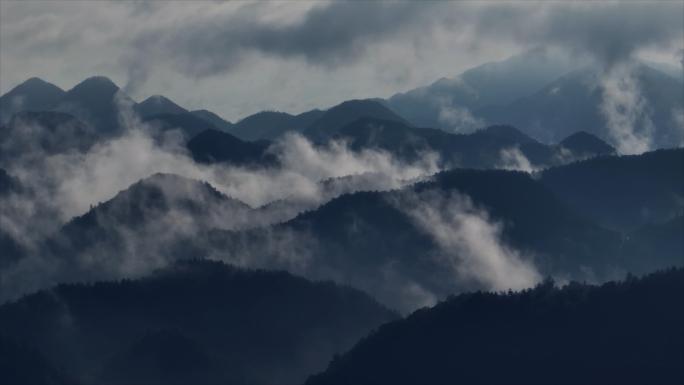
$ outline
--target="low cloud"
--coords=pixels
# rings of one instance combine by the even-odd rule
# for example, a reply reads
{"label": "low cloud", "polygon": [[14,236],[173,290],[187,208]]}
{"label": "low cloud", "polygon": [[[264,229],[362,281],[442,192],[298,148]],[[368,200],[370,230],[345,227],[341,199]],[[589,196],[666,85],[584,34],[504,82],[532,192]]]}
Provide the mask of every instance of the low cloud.
{"label": "low cloud", "polygon": [[486,290],[500,291],[509,289],[518,290],[531,287],[540,282],[541,276],[529,258],[525,258],[521,253],[502,241],[502,225],[492,220],[486,211],[476,207],[468,197],[457,193],[445,194],[438,192],[428,192],[403,199],[398,207],[405,211],[423,231],[431,236],[439,247],[438,257],[445,266],[453,271],[455,279]]}
{"label": "low cloud", "polygon": [[[366,150],[354,152],[343,142],[332,142],[323,147],[315,146],[303,137],[295,134],[286,136],[269,149],[281,159],[281,167],[239,167],[222,164],[204,165],[194,162],[180,140],[181,135],[166,134],[163,141],[151,137],[152,128],[141,122],[128,105],[121,105],[120,122],[127,128],[122,136],[100,141],[87,148],[77,146],[49,151],[39,146],[23,146],[23,151],[0,165],[19,180],[27,192],[1,197],[0,223],[3,232],[21,245],[27,256],[0,273],[0,286],[4,299],[62,281],[117,278],[142,274],[163,265],[177,256],[172,252],[184,239],[190,245],[200,232],[212,229],[235,230],[266,226],[288,220],[305,210],[310,210],[342,194],[358,191],[395,189],[438,171],[438,157],[429,154],[413,163],[400,162],[386,152]],[[67,221],[110,199],[133,184],[156,173],[166,173],[209,183],[236,203],[217,201],[205,188],[181,179],[158,177],[147,179],[146,184],[158,188],[168,209],[159,211],[156,206],[137,214],[128,212],[127,196],[119,194],[120,206],[109,207],[116,219],[136,214],[151,219],[135,228],[129,228],[108,217],[96,216],[98,223],[115,243],[84,250],[72,260],[57,260],[47,263],[43,241],[54,236]],[[307,259],[302,247],[309,242],[299,235],[289,237],[281,234],[269,240],[270,248],[293,250],[279,267],[295,269]],[[18,132],[46,131],[34,122],[18,128]],[[256,256],[244,252],[241,258],[255,257],[252,266],[258,265]],[[18,144],[22,135],[2,144]],[[67,138],[74,132],[66,130]]]}
{"label": "low cloud", "polygon": [[523,171],[529,173],[531,173],[538,170],[532,165],[530,161],[522,152],[519,147],[513,147],[501,150],[499,155],[500,161],[497,168],[508,170]]}
{"label": "low cloud", "polygon": [[600,106],[600,110],[605,119],[611,141],[621,154],[639,154],[653,149],[653,137],[655,130],[648,101],[644,98],[640,89],[639,81],[633,65],[624,63],[610,68],[600,80],[600,87],[602,94],[602,102]]}

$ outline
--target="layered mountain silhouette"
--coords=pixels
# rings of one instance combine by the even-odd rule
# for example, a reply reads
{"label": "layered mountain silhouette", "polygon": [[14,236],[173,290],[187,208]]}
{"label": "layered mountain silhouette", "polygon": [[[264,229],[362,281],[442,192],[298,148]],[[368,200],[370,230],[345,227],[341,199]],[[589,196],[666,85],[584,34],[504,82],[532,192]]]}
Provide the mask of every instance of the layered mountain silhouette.
{"label": "layered mountain silhouette", "polygon": [[182,139],[186,142],[193,138],[204,131],[211,130],[217,130],[216,126],[206,120],[192,113],[186,112],[181,113],[164,113],[149,115],[143,121],[150,125],[153,137],[158,139],[172,131],[178,131]]}
{"label": "layered mountain silhouette", "polygon": [[187,147],[195,161],[202,163],[227,163],[244,166],[271,165],[276,164],[277,160],[275,156],[267,151],[270,145],[268,141],[250,142],[243,141],[228,133],[214,129],[208,129],[195,136],[187,143]]}
{"label": "layered mountain silhouette", "polygon": [[558,145],[560,148],[567,150],[574,156],[580,158],[587,158],[605,155],[616,155],[616,149],[595,136],[584,131],[579,131],[562,140]]}
{"label": "layered mountain silhouette", "polygon": [[10,120],[13,114],[23,111],[44,111],[52,109],[64,97],[65,91],[56,86],[41,79],[33,77],[27,80],[0,97],[0,124],[5,124]]}
{"label": "layered mountain silhouette", "polygon": [[230,122],[225,120],[216,114],[210,111],[203,109],[199,110],[195,110],[190,112],[192,114],[210,123],[219,129],[227,132],[231,130],[234,125]]}
{"label": "layered mountain silhouette", "polygon": [[387,105],[417,126],[460,130],[467,127],[459,127],[459,122],[450,122],[447,117],[449,111],[468,111],[474,114],[474,110],[493,105],[506,105],[520,98],[531,94],[572,69],[568,61],[548,52],[538,49],[514,56],[504,61],[484,64],[466,71],[454,79],[442,78],[430,85],[394,95],[386,101]]}
{"label": "layered mountain silhouette", "polygon": [[[433,181],[424,182],[400,191],[380,192],[361,192],[343,195],[312,211],[307,212],[285,223],[271,228],[246,231],[213,231],[207,241],[208,252],[231,260],[242,252],[254,256],[254,262],[265,266],[287,263],[292,252],[307,261],[305,273],[313,278],[336,279],[366,290],[388,306],[403,310],[414,308],[416,304],[397,294],[398,289],[410,290],[399,283],[410,283],[440,298],[454,292],[483,287],[486,283],[459,278],[458,270],[449,265],[450,258],[467,260],[468,255],[441,247],[430,235],[431,231],[458,231],[456,227],[443,230],[423,226],[411,216],[411,204],[419,206],[435,204],[442,197],[456,194],[469,197],[475,206],[487,212],[487,220],[502,225],[501,242],[507,247],[520,250],[527,262],[544,274],[565,274],[586,279],[586,272],[590,270],[593,276],[607,276],[617,269],[626,269],[625,262],[617,257],[621,242],[618,234],[600,227],[575,213],[546,188],[524,173],[504,171],[453,170],[436,175]],[[285,240],[293,240],[297,248],[291,250]],[[453,206],[453,215],[459,215],[462,209]]]}
{"label": "layered mountain silhouette", "polygon": [[85,80],[68,91],[59,101],[55,110],[71,114],[87,123],[96,129],[100,136],[109,137],[120,134],[124,128],[120,119],[121,105],[133,106],[134,102],[120,90],[118,86],[109,79],[101,76],[95,76]]}
{"label": "layered mountain silhouette", "polygon": [[324,142],[335,135],[344,126],[358,119],[368,117],[384,120],[400,122],[405,123],[405,120],[376,100],[351,100],[342,103],[329,109],[308,127],[302,131],[305,136],[315,142]]}
{"label": "layered mountain silhouette", "polygon": [[[313,283],[283,272],[241,270],[216,262],[184,261],[140,279],[79,285],[63,285],[25,297],[16,302],[0,306],[0,324],[3,332],[41,352],[52,365],[58,365],[78,381],[103,384],[137,383],[151,384],[188,382],[197,383],[293,383],[303,381],[309,373],[322,370],[333,355],[350,348],[356,340],[374,328],[396,316],[359,291],[325,282]],[[20,375],[29,376],[34,368],[29,364],[13,368]]]}
{"label": "layered mountain silhouette", "polygon": [[336,135],[339,129],[361,118],[371,118],[396,122],[406,123],[405,120],[376,100],[349,100],[323,111],[319,110],[313,110],[297,115],[291,115],[283,112],[265,111],[247,117],[235,124],[231,132],[239,138],[252,141],[259,140],[274,140],[288,132],[298,132],[314,142],[325,142]]}
{"label": "layered mountain silhouette", "polygon": [[[603,91],[600,85],[602,77],[611,76],[593,68],[589,68],[572,72],[554,81],[532,94],[503,107],[479,111],[488,122],[505,122],[520,127],[532,136],[544,141],[555,142],[579,130],[583,130],[602,137],[611,138],[607,120],[601,110],[603,99]],[[680,101],[684,100],[683,82],[642,64],[635,68],[631,75],[637,88],[638,96],[648,103],[648,108],[642,113],[648,113],[650,125],[639,121],[634,123],[634,131],[651,138],[656,148],[668,148],[682,142],[681,130],[677,129],[677,123],[673,115],[680,106]]]}
{"label": "layered mountain silhouette", "polygon": [[[109,200],[94,207],[86,213],[69,221],[45,245],[46,253],[53,255],[56,261],[61,261],[67,275],[75,278],[79,275],[109,278],[107,270],[102,267],[120,260],[122,264],[134,255],[141,259],[165,258],[159,261],[162,265],[173,259],[181,259],[195,255],[192,239],[194,234],[217,227],[239,228],[257,220],[250,216],[251,208],[239,201],[226,196],[207,183],[185,178],[171,174],[155,174],[132,185]],[[75,262],[82,256],[89,256],[100,262],[92,266],[82,266]]]}
{"label": "layered mountain silhouette", "polygon": [[631,92],[643,107],[640,113],[646,116],[646,120],[633,122],[635,132],[650,139],[652,148],[670,148],[683,140],[676,118],[684,93],[681,77],[673,77],[657,69],[663,67],[652,63],[636,62],[625,74],[590,66],[582,66],[540,50],[534,50],[499,62],[488,63],[469,70],[454,79],[443,78],[430,85],[394,95],[385,101],[387,105],[416,126],[439,128],[449,131],[463,132],[494,124],[508,124],[517,127],[530,136],[545,143],[556,143],[578,131],[584,131],[607,139],[616,146],[616,138],[611,133],[606,115],[602,110],[604,99],[603,80],[619,77],[621,84],[630,84],[630,89],[622,89],[622,93]]}
{"label": "layered mountain silhouette", "polygon": [[547,170],[542,173],[540,181],[562,199],[584,215],[593,219],[605,226],[620,230],[632,230],[646,224],[654,224],[664,222],[682,214],[684,207],[684,178],[684,149],[654,151],[640,155],[599,157]]}
{"label": "layered mountain silhouette", "polygon": [[134,109],[139,113],[142,118],[147,118],[154,115],[165,114],[180,114],[187,113],[187,110],[169,99],[161,95],[154,95],[137,104],[136,104]]}
{"label": "layered mountain silhouette", "polygon": [[51,111],[43,111],[39,112],[17,112],[4,127],[0,126],[0,163],[15,162],[22,158],[34,156],[44,156],[65,153],[70,151],[85,152],[101,139],[100,135],[90,126],[69,114]]}
{"label": "layered mountain silhouette", "polygon": [[407,318],[387,324],[361,341],[349,352],[333,360],[326,371],[309,379],[306,384],[421,384],[470,383],[493,384],[572,384],[581,383],[614,384],[678,383],[684,380],[681,363],[684,358],[684,306],[684,270],[679,269],[655,273],[640,279],[630,278],[623,282],[611,282],[599,287],[574,283],[556,289],[551,281],[518,293],[473,293],[456,296],[430,309],[419,310]]}
{"label": "layered mountain silhouette", "polygon": [[599,155],[612,154],[615,150],[600,139],[590,134],[576,134],[556,146],[543,144],[526,135],[513,126],[492,126],[478,130],[470,134],[454,134],[436,129],[412,127],[400,122],[367,118],[362,118],[340,128],[334,138],[347,139],[352,149],[359,151],[366,149],[378,149],[386,151],[403,160],[415,161],[431,153],[436,153],[447,167],[493,168],[543,168]]}
{"label": "layered mountain silhouette", "polygon": [[266,140],[274,140],[291,131],[300,132],[307,128],[315,121],[323,115],[325,111],[313,110],[297,115],[292,115],[284,112],[266,111],[251,115],[237,122],[229,132],[241,139],[249,141]]}

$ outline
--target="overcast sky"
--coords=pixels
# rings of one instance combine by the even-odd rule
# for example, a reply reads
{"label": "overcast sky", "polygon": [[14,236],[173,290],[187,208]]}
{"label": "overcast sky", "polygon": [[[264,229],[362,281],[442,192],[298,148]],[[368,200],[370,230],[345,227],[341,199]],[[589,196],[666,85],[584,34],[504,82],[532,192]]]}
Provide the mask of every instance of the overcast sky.
{"label": "overcast sky", "polygon": [[0,94],[32,76],[38,76],[67,90],[91,74],[108,76],[139,101],[152,94],[164,94],[188,109],[207,108],[232,121],[263,109],[271,109],[297,113],[313,108],[324,108],[351,98],[383,97],[430,83],[441,77],[453,77],[466,69],[485,62],[501,60],[534,47],[554,47],[577,56],[585,56],[608,66],[636,55],[679,66],[684,46],[684,1],[639,3],[635,2],[556,2],[552,3],[522,2],[323,2],[208,2],[190,1],[120,2],[88,1],[0,1]]}

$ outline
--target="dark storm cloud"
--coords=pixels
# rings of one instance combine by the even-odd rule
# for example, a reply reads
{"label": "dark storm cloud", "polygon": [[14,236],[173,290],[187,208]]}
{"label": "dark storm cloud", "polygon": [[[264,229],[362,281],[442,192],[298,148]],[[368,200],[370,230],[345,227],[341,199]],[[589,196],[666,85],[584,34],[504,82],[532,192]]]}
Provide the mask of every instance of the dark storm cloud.
{"label": "dark storm cloud", "polygon": [[684,2],[622,2],[593,2],[591,3],[564,3],[541,7],[535,11],[518,5],[497,6],[485,8],[477,24],[478,35],[500,36],[504,38],[511,37],[522,42],[546,45],[556,45],[576,52],[589,54],[602,63],[608,65],[627,59],[636,51],[641,48],[657,47],[668,48],[684,39]]}
{"label": "dark storm cloud", "polygon": [[[0,3],[0,67],[2,92],[32,76],[40,76],[68,88],[90,74],[104,74],[125,85],[126,91],[139,98],[160,92],[189,107],[211,108],[233,120],[266,107],[299,112],[336,103],[345,98],[384,96],[429,83],[442,76],[452,77],[474,65],[503,58],[537,46],[556,47],[575,56],[589,56],[608,66],[648,49],[655,49],[657,58],[675,63],[675,53],[684,47],[684,2],[450,2],[446,1],[224,2],[177,1],[171,2],[126,2],[24,1]],[[284,85],[279,90],[271,85],[275,82]],[[299,97],[291,98],[294,85]],[[190,86],[194,91],[191,96],[185,92]]]}
{"label": "dark storm cloud", "polygon": [[428,37],[439,28],[442,32],[468,34],[477,43],[479,39],[509,40],[521,46],[557,46],[573,52],[587,54],[607,65],[627,58],[640,48],[654,46],[667,48],[682,37],[684,5],[678,2],[653,4],[649,3],[504,3],[396,2],[334,2],[315,6],[307,11],[296,21],[275,23],[263,20],[264,4],[250,4],[238,8],[233,12],[215,15],[207,13],[187,17],[180,26],[176,23],[152,28],[136,37],[123,59],[134,79],[139,82],[147,72],[144,67],[160,61],[169,61],[175,68],[192,77],[202,77],[233,70],[247,55],[256,53],[279,58],[300,58],[311,64],[333,67],[355,61],[365,54],[372,54],[370,48],[377,42],[409,40],[422,36]]}
{"label": "dark storm cloud", "polygon": [[369,43],[388,37],[425,13],[433,7],[409,2],[396,3],[380,2],[336,2],[323,6],[317,6],[307,11],[302,21],[292,23],[268,23],[261,20],[261,4],[252,4],[239,8],[233,13],[217,16],[209,15],[187,20],[182,28],[169,30],[165,27],[153,29],[136,38],[133,43],[133,50],[125,57],[135,66],[143,65],[140,56],[157,55],[165,59],[171,59],[174,65],[191,76],[205,76],[233,69],[248,52],[256,52],[285,58],[296,57],[303,58],[309,63],[332,66],[351,61],[366,51]]}

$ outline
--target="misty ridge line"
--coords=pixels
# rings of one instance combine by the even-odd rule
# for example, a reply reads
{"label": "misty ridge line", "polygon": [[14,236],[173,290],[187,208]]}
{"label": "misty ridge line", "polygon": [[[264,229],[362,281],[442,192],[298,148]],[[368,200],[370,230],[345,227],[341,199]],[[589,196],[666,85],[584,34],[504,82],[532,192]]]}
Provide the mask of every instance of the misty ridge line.
{"label": "misty ridge line", "polygon": [[[96,216],[99,223],[115,233],[122,244],[118,245],[114,256],[109,252],[87,251],[77,266],[45,261],[40,244],[65,223],[59,220],[39,231],[34,220],[24,222],[3,214],[3,222],[13,227],[13,234],[33,234],[33,239],[22,239],[33,254],[2,274],[6,293],[15,292],[12,296],[60,282],[138,277],[171,263],[166,250],[179,237],[183,239],[201,238],[198,233],[211,229],[241,231],[284,223],[341,195],[362,191],[397,191],[409,185],[426,180],[440,170],[438,154],[426,153],[417,161],[410,163],[395,159],[386,151],[367,149],[351,151],[344,140],[333,140],[322,146],[315,145],[301,135],[287,134],[268,149],[283,161],[276,167],[238,167],[219,164],[204,165],[194,162],[183,146],[181,138],[171,132],[161,143],[149,137],[150,127],[132,110],[130,99],[117,97],[120,124],[124,127],[122,135],[96,144],[85,153],[71,152],[65,154],[32,156],[26,165],[16,158],[9,169],[42,197],[41,184],[49,177],[50,193],[55,193],[50,202],[39,202],[65,221],[82,211],[99,202],[132,199],[122,194],[140,184],[157,187],[170,205],[170,211],[160,215],[154,210],[142,214],[155,219],[131,231],[106,217]],[[438,199],[404,194],[402,200],[408,204],[396,206],[438,243],[442,251],[434,260],[454,274],[454,278],[479,287],[494,289],[531,287],[540,280],[531,258],[521,258],[519,252],[501,241],[501,224],[492,221],[484,209],[474,210],[467,197],[453,196]],[[265,239],[266,246],[247,245],[236,254],[210,252],[204,256],[246,267],[281,268],[307,276],[317,241],[305,232],[274,233]],[[440,296],[418,282],[398,276],[390,281],[390,290],[406,293],[407,298],[399,307],[404,311],[435,304]],[[245,207],[215,201],[192,181],[176,180],[173,175],[208,182],[228,199],[246,203]],[[196,213],[175,209],[187,197],[210,210],[198,219]],[[434,218],[425,214],[444,210],[446,203],[453,201],[448,208],[453,218]],[[36,203],[19,197],[4,200],[13,208]],[[258,255],[264,248],[276,255],[275,260]],[[447,242],[443,236],[448,232],[457,236],[458,242]],[[29,272],[34,278],[32,283],[23,277]],[[98,214],[99,204],[91,208]]]}
{"label": "misty ridge line", "polygon": [[[98,223],[117,235],[120,243],[110,251],[85,250],[78,269],[66,272],[62,262],[35,263],[29,257],[4,280],[16,293],[33,290],[22,276],[38,265],[47,282],[57,283],[62,280],[97,279],[137,276],[166,265],[179,255],[168,255],[177,235],[184,239],[192,239],[212,228],[238,232],[284,224],[323,205],[340,195],[361,191],[381,191],[398,190],[426,179],[443,169],[459,167],[458,160],[442,161],[439,153],[424,151],[411,161],[399,158],[382,148],[352,148],[346,137],[316,144],[298,133],[289,133],[270,144],[266,152],[280,160],[278,165],[229,166],[219,163],[201,163],[190,157],[183,133],[173,129],[160,132],[158,127],[141,119],[135,108],[136,103],[112,83],[116,116],[121,131],[94,144],[85,150],[54,154],[42,152],[40,148],[11,162],[7,168],[35,193],[30,197],[13,195],[5,199],[11,209],[2,219],[6,228],[33,254],[41,254],[44,240],[53,237],[73,217],[88,211],[91,205],[119,197],[138,181],[159,185],[162,196],[171,203],[169,211],[162,214],[142,208],[145,214],[157,219],[133,231],[106,217],[100,217],[99,204],[94,211]],[[445,205],[438,200],[412,211],[399,208],[442,249],[431,262],[444,265],[454,278],[476,288],[530,287],[539,281],[540,274],[535,266],[535,255],[528,250],[520,251],[501,239],[502,224],[492,221],[485,208],[474,210],[467,204],[455,204],[448,209],[456,211],[452,218],[435,216]],[[241,250],[223,253],[202,244],[195,253],[247,267],[280,268],[316,278],[345,280],[338,272],[315,272],[317,240],[304,232],[275,232],[262,240],[266,245],[243,244]],[[384,272],[388,286],[377,289],[383,292],[399,291],[407,296],[405,303],[391,303],[400,310],[411,311],[418,306],[435,304],[441,292],[396,272],[389,265]],[[205,201],[203,192],[167,193],[176,187],[160,180],[159,173],[180,175],[195,180],[208,182],[228,197],[247,204],[249,210],[234,205]],[[526,171],[534,176],[548,166],[529,160],[518,144],[495,153],[494,168]],[[213,211],[198,217],[191,211],[175,209],[190,196]],[[551,159],[558,165],[583,158],[560,145]],[[523,135],[513,128],[495,127],[494,134]],[[448,242],[439,232],[456,234],[461,243]],[[21,126],[19,131],[35,135],[45,129]],[[375,289],[364,282],[354,283],[372,293]],[[378,294],[386,301],[391,299],[384,294]],[[486,256],[477,249],[490,251]]]}

